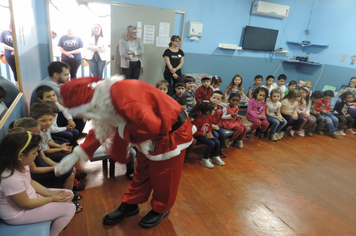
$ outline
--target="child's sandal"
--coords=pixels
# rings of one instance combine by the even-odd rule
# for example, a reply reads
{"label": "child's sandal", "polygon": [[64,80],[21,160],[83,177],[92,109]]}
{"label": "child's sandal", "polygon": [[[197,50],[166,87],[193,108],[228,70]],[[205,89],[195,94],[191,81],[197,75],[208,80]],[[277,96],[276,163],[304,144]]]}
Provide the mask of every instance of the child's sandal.
{"label": "child's sandal", "polygon": [[82,198],[82,196],[78,194],[80,193],[76,191],[73,191],[74,195],[73,199],[71,200],[75,201],[83,199]]}
{"label": "child's sandal", "polygon": [[76,208],[76,213],[78,213],[82,211],[83,209],[83,207],[79,204],[81,203],[76,202],[72,202],[75,204]]}

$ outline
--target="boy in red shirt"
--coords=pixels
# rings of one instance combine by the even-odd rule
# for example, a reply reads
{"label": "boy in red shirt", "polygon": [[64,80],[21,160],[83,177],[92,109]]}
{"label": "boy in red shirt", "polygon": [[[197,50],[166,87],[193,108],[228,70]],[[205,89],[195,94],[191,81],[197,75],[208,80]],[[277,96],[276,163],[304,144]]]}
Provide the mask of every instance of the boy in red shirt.
{"label": "boy in red shirt", "polygon": [[201,100],[210,100],[210,98],[212,94],[213,90],[210,86],[211,82],[211,78],[207,75],[203,75],[201,80],[202,86],[201,86],[196,90],[195,94],[195,98],[197,102]]}
{"label": "boy in red shirt", "polygon": [[325,119],[325,124],[330,136],[335,137],[336,137],[340,134],[335,131],[338,129],[338,118],[335,117],[333,113],[330,112],[330,100],[334,97],[334,93],[330,90],[326,90],[323,94],[323,98],[318,101],[315,106],[315,110],[319,112]]}

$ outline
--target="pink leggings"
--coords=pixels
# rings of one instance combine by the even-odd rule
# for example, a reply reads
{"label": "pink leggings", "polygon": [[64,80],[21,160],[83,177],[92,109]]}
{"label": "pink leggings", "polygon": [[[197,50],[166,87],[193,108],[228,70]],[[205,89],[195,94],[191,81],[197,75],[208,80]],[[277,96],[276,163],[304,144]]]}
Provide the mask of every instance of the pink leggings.
{"label": "pink leggings", "polygon": [[[73,192],[69,190],[63,189],[64,190],[71,193],[71,198],[66,202],[52,202],[44,205],[33,209],[25,210],[19,217],[9,220],[5,220],[5,222],[11,225],[16,225],[37,223],[47,221],[53,221],[50,228],[50,236],[57,236],[67,225],[75,214],[76,208],[74,204],[70,202],[73,197]],[[42,198],[44,196],[37,194],[38,198]],[[49,189],[52,190],[59,190],[57,189]]]}
{"label": "pink leggings", "polygon": [[246,134],[247,130],[247,126],[243,124],[236,124],[236,126],[230,129],[235,131],[232,137],[233,140],[238,139],[238,140],[242,140],[242,139]]}
{"label": "pink leggings", "polygon": [[315,121],[311,116],[305,117],[304,117],[300,115],[299,116],[303,118],[303,123],[299,126],[298,131],[301,131],[302,129],[306,130],[312,125],[316,122]]}
{"label": "pink leggings", "polygon": [[256,129],[261,126],[261,132],[265,132],[267,129],[269,125],[269,123],[267,119],[263,120],[261,120],[257,118],[253,117],[249,115],[246,115],[247,120],[251,122],[252,124],[250,128],[251,130],[250,132],[254,131]]}

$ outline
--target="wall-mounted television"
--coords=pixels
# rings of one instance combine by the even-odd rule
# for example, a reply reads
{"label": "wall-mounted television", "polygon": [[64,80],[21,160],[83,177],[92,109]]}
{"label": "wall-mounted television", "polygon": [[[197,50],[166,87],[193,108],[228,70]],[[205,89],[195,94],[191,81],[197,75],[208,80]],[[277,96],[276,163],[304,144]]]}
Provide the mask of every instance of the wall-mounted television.
{"label": "wall-mounted television", "polygon": [[275,49],[276,40],[278,35],[278,30],[262,28],[249,26],[246,26],[244,32],[242,48],[244,49],[262,51],[274,51]]}

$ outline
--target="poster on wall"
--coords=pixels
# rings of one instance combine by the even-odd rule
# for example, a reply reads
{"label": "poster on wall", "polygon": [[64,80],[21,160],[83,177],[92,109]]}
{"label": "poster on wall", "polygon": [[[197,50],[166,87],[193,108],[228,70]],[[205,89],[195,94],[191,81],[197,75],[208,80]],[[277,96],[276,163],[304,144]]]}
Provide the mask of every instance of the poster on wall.
{"label": "poster on wall", "polygon": [[144,25],[144,31],[143,44],[154,44],[154,38],[155,26],[153,25]]}

